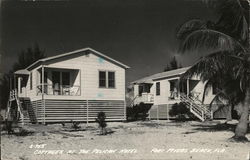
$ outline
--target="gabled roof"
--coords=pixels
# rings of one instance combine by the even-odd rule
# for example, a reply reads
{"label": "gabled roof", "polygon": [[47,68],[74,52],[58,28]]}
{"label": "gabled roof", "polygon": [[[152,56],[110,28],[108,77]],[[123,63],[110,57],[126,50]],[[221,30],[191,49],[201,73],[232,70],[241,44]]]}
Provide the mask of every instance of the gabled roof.
{"label": "gabled roof", "polygon": [[190,67],[183,67],[185,68],[181,68],[169,71],[157,73],[150,76],[145,77],[138,80],[132,82],[133,84],[140,83],[153,83],[154,80],[163,79],[168,78],[174,76],[179,76],[186,72]]}
{"label": "gabled roof", "polygon": [[25,75],[29,75],[29,71],[25,69],[20,69],[22,70],[15,71],[14,74]]}
{"label": "gabled roof", "polygon": [[45,58],[41,59],[38,60],[26,68],[28,70],[35,65],[41,63],[55,59],[67,56],[81,52],[87,51],[91,51],[91,53],[96,54],[96,55],[101,57],[114,63],[126,69],[130,68],[130,67],[120,62],[113,59],[112,58],[105,55],[91,48],[87,47],[87,48],[80,49],[69,52],[62,54],[58,55]]}

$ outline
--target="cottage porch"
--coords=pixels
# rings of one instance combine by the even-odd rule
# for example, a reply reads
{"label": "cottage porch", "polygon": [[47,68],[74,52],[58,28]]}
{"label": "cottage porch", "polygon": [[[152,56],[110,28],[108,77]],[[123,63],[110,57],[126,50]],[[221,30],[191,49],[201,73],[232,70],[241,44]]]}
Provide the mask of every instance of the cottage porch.
{"label": "cottage porch", "polygon": [[47,95],[52,96],[79,96],[81,95],[81,91],[80,70],[78,69],[69,69],[55,68],[51,68],[45,67],[43,71],[43,69],[39,69],[38,72],[39,82],[36,87],[36,93],[37,95],[41,95],[44,93],[47,97]]}
{"label": "cottage porch", "polygon": [[201,100],[202,98],[202,93],[200,88],[197,88],[197,84],[198,84],[200,80],[190,79],[183,80],[181,81],[179,77],[175,79],[168,80],[170,84],[170,89],[169,94],[170,92],[168,99],[170,101],[175,101],[180,102],[180,99],[182,94],[190,96],[198,100]]}
{"label": "cottage porch", "polygon": [[[17,84],[18,96],[21,97],[36,97],[45,96],[53,98],[60,96],[80,96],[81,94],[81,82],[80,80],[81,74],[79,69],[72,69],[56,68],[46,67],[42,67],[37,70],[37,72],[33,72],[28,74],[17,74],[16,76],[17,80]],[[28,83],[29,80],[29,85]]]}

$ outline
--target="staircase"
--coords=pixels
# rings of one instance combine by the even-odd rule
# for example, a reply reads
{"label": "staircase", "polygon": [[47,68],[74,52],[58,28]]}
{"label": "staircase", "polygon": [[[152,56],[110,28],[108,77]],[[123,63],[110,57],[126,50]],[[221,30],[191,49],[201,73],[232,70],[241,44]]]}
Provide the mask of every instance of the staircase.
{"label": "staircase", "polygon": [[181,94],[180,96],[181,102],[182,102],[187,105],[187,106],[190,110],[191,114],[192,113],[198,118],[202,121],[204,121],[208,119],[213,119],[212,114],[212,112],[208,109],[206,105],[202,104],[199,100],[193,97],[186,96],[185,94]]}
{"label": "staircase", "polygon": [[25,121],[29,119],[32,123],[36,122],[36,117],[29,98],[19,98],[17,94],[17,89],[10,91],[9,100],[7,105],[7,109],[6,116],[5,118],[8,120],[12,120],[17,121],[21,120],[22,125],[24,125],[24,121]]}
{"label": "staircase", "polygon": [[26,97],[24,98],[19,98],[21,103],[21,107],[23,110],[24,117],[25,121],[28,121],[32,123],[36,123],[37,121],[35,112],[32,106],[30,98]]}
{"label": "staircase", "polygon": [[[17,90],[16,89],[11,91],[10,90],[9,100],[7,106],[7,110],[5,119],[13,121],[18,121],[20,117],[21,119],[22,125],[24,125],[24,117],[23,112],[20,101],[17,94]],[[17,103],[14,103],[15,102]]]}

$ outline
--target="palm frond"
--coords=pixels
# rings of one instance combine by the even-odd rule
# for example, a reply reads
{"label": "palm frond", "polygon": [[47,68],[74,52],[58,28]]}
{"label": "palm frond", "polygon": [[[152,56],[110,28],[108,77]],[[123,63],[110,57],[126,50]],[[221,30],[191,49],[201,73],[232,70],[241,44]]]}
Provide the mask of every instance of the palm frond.
{"label": "palm frond", "polygon": [[202,81],[206,81],[210,79],[215,76],[217,77],[222,75],[223,73],[229,66],[230,61],[228,59],[228,55],[232,54],[229,52],[214,52],[204,57],[202,57],[190,68],[180,77],[183,79],[191,78],[194,76],[198,76],[200,77]]}
{"label": "palm frond", "polygon": [[220,30],[227,34],[231,35],[231,36],[240,41],[246,42],[248,37],[249,32],[248,29],[249,9],[249,5],[247,0],[216,0],[218,1],[212,0],[204,0],[207,5],[215,10],[220,16],[220,17],[216,24],[218,26],[222,26],[218,28],[222,28]]}
{"label": "palm frond", "polygon": [[195,31],[194,31],[187,36],[186,37],[181,43],[179,50],[182,52],[193,50],[202,49],[210,49],[220,51],[227,51],[244,50],[244,48],[240,43],[236,41],[230,36],[218,31],[210,29],[200,29]]}
{"label": "palm frond", "polygon": [[204,29],[208,28],[207,27],[206,22],[204,20],[198,19],[192,19],[194,20],[190,20],[181,25],[177,30],[176,37],[177,35],[177,39],[183,40],[191,33],[197,30]]}

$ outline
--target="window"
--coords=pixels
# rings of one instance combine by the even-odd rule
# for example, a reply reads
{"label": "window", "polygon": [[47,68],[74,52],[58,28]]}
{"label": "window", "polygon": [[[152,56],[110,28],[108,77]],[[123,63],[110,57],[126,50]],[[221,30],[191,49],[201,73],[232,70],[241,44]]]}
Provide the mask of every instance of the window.
{"label": "window", "polygon": [[143,92],[143,86],[141,85],[139,85],[139,96],[141,96]]}
{"label": "window", "polygon": [[156,95],[160,95],[160,82],[157,82],[156,85]]}
{"label": "window", "polygon": [[101,88],[106,87],[106,72],[104,71],[99,71],[99,87],[103,87]]}
{"label": "window", "polygon": [[69,86],[70,84],[70,73],[68,72],[62,72],[62,85],[65,86]]}
{"label": "window", "polygon": [[32,71],[30,74],[30,90],[32,90],[33,86],[33,80],[32,82],[33,77],[32,76]]}
{"label": "window", "polygon": [[108,88],[115,88],[115,72],[108,72]]}
{"label": "window", "polygon": [[115,88],[115,72],[107,71],[99,71],[99,87],[102,88]]}
{"label": "window", "polygon": [[174,91],[176,89],[176,85],[175,81],[169,81],[170,83],[170,91]]}

